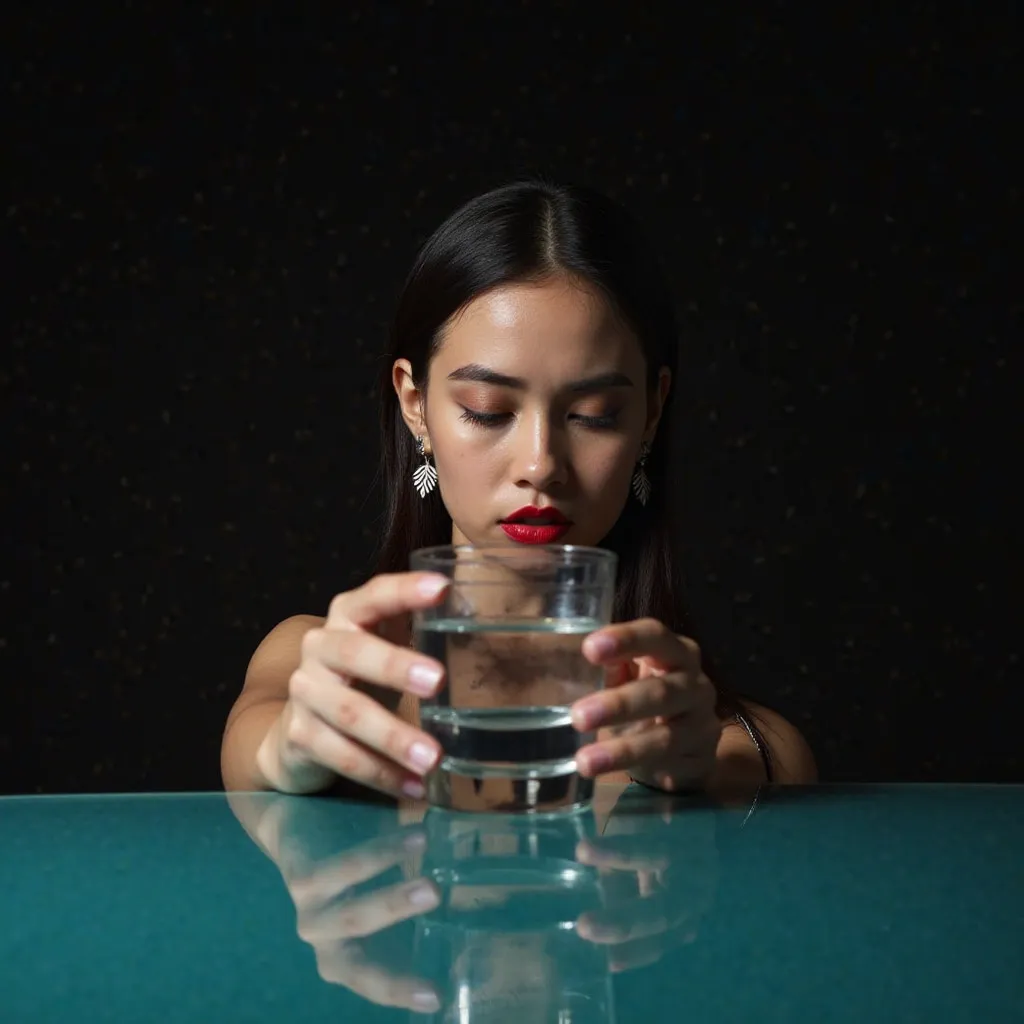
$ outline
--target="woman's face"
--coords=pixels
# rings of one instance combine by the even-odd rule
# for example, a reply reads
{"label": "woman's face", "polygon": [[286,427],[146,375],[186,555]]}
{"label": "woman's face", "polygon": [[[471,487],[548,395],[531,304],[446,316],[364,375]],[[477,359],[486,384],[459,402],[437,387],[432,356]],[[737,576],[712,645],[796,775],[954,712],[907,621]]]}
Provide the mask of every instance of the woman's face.
{"label": "woman's face", "polygon": [[662,370],[656,392],[648,394],[645,361],[638,341],[596,290],[558,277],[547,282],[501,286],[475,299],[447,325],[439,348],[431,363],[425,395],[416,390],[408,361],[398,360],[393,378],[407,424],[434,456],[442,499],[453,520],[453,543],[491,544],[544,543],[597,544],[608,534],[624,507],[642,441],[651,442],[670,382],[669,370]]}

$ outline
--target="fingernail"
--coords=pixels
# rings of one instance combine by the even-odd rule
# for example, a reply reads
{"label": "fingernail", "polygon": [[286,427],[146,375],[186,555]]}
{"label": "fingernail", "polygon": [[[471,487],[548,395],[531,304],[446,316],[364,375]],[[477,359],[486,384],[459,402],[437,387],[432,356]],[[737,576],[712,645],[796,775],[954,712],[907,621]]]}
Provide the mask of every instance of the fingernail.
{"label": "fingernail", "polygon": [[434,574],[423,578],[417,583],[417,589],[422,596],[428,598],[436,596],[449,585],[449,581],[446,577]]}
{"label": "fingernail", "polygon": [[584,755],[582,769],[587,775],[595,775],[609,770],[612,764],[612,758],[608,753],[602,750],[596,750]]}
{"label": "fingernail", "polygon": [[424,771],[430,770],[433,766],[437,758],[437,751],[432,747],[424,743],[417,742],[412,745],[409,750],[409,758],[414,766]]}
{"label": "fingernail", "polygon": [[577,703],[572,710],[572,719],[576,728],[582,731],[587,731],[599,724],[603,716],[603,708],[600,700],[592,699]]}
{"label": "fingernail", "polygon": [[443,676],[443,672],[439,666],[430,663],[418,662],[412,665],[408,673],[409,688],[421,696],[429,696],[433,695]]}
{"label": "fingernail", "polygon": [[428,989],[419,989],[413,993],[412,1000],[416,1008],[428,1012],[437,1012],[440,1008],[440,1003],[435,993]]}
{"label": "fingernail", "polygon": [[591,653],[599,657],[604,657],[614,653],[618,645],[615,638],[606,634],[598,634],[588,637],[585,643]]}
{"label": "fingernail", "polygon": [[413,885],[406,893],[406,898],[411,905],[419,907],[426,907],[434,905],[437,900],[437,894],[433,887],[428,882],[422,881]]}
{"label": "fingernail", "polygon": [[[415,780],[407,780],[402,783],[401,790],[404,795],[413,799],[422,799],[425,795],[425,788],[421,783]],[[417,847],[408,840],[405,843],[406,848],[413,849]],[[422,845],[421,841],[418,845]]]}

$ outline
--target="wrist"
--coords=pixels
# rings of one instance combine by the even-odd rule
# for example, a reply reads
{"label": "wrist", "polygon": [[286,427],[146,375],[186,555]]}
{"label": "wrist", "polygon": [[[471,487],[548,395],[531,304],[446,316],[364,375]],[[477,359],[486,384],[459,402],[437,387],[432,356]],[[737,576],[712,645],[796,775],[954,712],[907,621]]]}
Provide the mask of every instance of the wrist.
{"label": "wrist", "polygon": [[335,779],[335,773],[330,769],[312,760],[289,742],[287,724],[292,711],[291,702],[286,702],[257,750],[256,759],[256,768],[264,784],[262,788],[274,790],[282,793],[298,795],[319,792],[329,787]]}

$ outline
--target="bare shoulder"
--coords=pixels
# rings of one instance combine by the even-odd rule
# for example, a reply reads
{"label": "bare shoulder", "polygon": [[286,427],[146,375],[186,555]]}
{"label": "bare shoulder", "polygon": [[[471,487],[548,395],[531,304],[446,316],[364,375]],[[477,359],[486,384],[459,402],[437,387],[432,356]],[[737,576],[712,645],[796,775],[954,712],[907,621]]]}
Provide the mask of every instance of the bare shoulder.
{"label": "bare shoulder", "polygon": [[[303,639],[310,630],[325,627],[327,618],[310,615],[296,615],[278,624],[267,634],[250,659],[243,688],[232,712],[234,717],[247,706],[267,700],[284,700],[288,698],[291,677],[300,666],[303,658],[302,647]],[[361,680],[353,680],[349,683],[393,711],[398,707],[399,694],[393,690]],[[376,630],[377,634],[393,643],[407,642],[401,623],[384,623]],[[414,704],[404,710],[410,721],[415,719],[416,713]]]}
{"label": "bare shoulder", "polygon": [[277,625],[264,637],[249,660],[249,668],[246,674],[246,689],[252,683],[257,686],[269,676],[278,677],[283,673],[286,682],[302,661],[302,638],[310,631],[323,626],[325,622],[323,617],[316,615],[293,615]]}
{"label": "bare shoulder", "polygon": [[243,692],[259,691],[262,696],[276,695],[286,697],[289,679],[302,661],[302,641],[307,631],[324,626],[325,618],[309,615],[297,615],[284,620],[271,630],[258,646],[249,662]]}
{"label": "bare shoulder", "polygon": [[775,781],[784,784],[810,784],[818,781],[817,765],[812,751],[799,729],[777,712],[748,700],[743,700],[744,704],[753,714],[772,753]]}
{"label": "bare shoulder", "polygon": [[225,727],[225,736],[239,717],[251,707],[268,702],[287,700],[291,677],[302,661],[302,639],[310,629],[322,626],[324,619],[309,615],[297,615],[283,621],[273,628],[261,642],[250,659],[242,688],[229,713]]}

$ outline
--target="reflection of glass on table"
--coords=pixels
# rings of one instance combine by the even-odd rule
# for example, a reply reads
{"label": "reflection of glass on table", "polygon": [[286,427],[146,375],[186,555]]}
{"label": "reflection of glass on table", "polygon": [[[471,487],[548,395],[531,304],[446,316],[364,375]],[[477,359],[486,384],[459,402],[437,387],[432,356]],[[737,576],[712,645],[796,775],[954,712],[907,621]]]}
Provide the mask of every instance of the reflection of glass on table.
{"label": "reflection of glass on table", "polygon": [[415,969],[436,982],[443,1006],[435,1020],[463,1024],[504,1021],[571,1021],[575,1024],[612,1024],[615,1018],[607,950],[580,937],[575,924],[581,916],[603,906],[600,873],[576,860],[575,847],[595,826],[591,815],[549,816],[492,815],[485,818],[432,809],[425,820],[429,839],[421,873],[435,883],[441,896],[438,907],[417,919]]}
{"label": "reflection of glass on table", "polygon": [[445,753],[437,769],[428,777],[428,798],[435,804],[459,810],[546,811],[584,807],[591,799],[594,783],[577,775],[575,753],[593,737],[574,730],[569,713],[573,702],[604,685],[604,670],[583,658],[582,643],[587,635],[611,621],[616,555],[597,549],[555,546],[523,548],[441,547],[413,552],[412,569],[440,572],[453,581],[441,604],[415,613],[413,625],[416,647],[445,665],[446,681],[435,699],[420,701],[421,728],[437,738]]}

